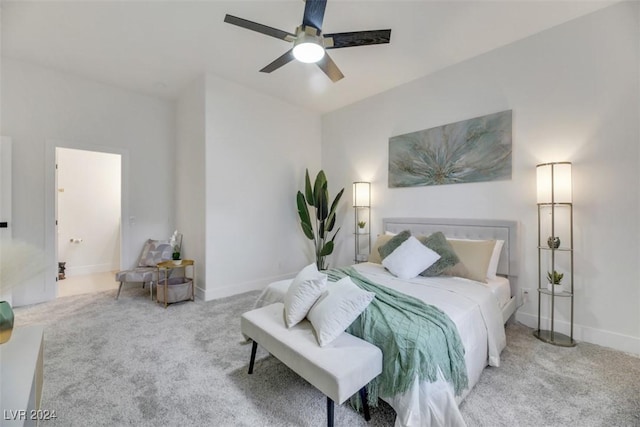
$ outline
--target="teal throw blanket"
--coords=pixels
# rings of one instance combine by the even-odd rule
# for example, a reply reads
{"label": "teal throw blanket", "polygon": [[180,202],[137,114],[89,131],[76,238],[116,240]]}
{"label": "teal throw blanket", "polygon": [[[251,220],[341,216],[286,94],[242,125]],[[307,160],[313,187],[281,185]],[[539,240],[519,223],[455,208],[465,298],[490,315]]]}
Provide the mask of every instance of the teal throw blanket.
{"label": "teal throw blanket", "polygon": [[[348,275],[356,285],[367,291],[374,292],[376,296],[365,311],[350,326],[346,331],[373,344],[380,348],[383,354],[383,372],[368,385],[369,404],[375,406],[379,397],[390,397],[407,391],[417,377],[422,381],[435,382],[438,378],[437,372],[439,367],[445,379],[452,383],[457,397],[469,385],[464,358],[464,348],[455,325],[447,315],[436,307],[390,288],[373,283],[351,267],[331,269],[327,273],[331,281],[336,281]],[[355,407],[359,408],[359,399],[356,395]]]}

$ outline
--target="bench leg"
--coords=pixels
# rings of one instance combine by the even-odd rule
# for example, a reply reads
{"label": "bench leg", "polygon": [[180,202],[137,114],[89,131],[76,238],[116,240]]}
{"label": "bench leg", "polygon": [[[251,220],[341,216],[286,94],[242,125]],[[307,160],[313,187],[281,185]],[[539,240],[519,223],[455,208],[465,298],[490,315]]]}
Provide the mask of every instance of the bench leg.
{"label": "bench leg", "polygon": [[334,403],[332,399],[328,397],[327,398],[327,426],[329,427],[333,427],[334,425]]}
{"label": "bench leg", "polygon": [[367,399],[366,387],[364,387],[359,390],[360,397],[362,404],[364,415],[366,421],[370,421],[370,414]]}
{"label": "bench leg", "polygon": [[254,340],[252,344],[252,346],[250,362],[248,373],[248,374],[252,374],[253,372],[253,370],[255,359],[258,343]]}
{"label": "bench leg", "polygon": [[121,280],[116,297],[116,301],[119,297],[120,293],[123,286],[123,282]]}

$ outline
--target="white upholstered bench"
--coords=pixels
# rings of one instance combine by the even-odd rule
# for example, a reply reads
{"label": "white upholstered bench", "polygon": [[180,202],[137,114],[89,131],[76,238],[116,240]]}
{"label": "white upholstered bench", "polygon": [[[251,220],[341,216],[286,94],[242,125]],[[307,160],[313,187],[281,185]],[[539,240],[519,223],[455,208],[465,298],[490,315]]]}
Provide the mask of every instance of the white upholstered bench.
{"label": "white upholstered bench", "polygon": [[241,318],[241,331],[253,341],[248,374],[252,374],[258,344],[327,396],[327,423],[329,427],[333,426],[334,402],[341,404],[358,391],[363,403],[363,409],[366,421],[370,419],[366,396],[365,386],[382,372],[382,351],[377,347],[346,332],[322,348],[318,344],[312,326],[306,319],[289,330],[284,324],[283,303],[276,303],[244,313]]}

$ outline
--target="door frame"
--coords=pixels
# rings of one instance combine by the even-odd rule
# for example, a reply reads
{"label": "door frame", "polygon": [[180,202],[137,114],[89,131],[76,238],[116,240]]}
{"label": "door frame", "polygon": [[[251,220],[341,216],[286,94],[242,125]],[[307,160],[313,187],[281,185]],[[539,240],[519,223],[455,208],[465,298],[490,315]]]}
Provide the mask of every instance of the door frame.
{"label": "door frame", "polygon": [[[0,188],[1,192],[0,197],[0,221],[7,222],[7,228],[0,229],[0,240],[5,239],[11,240],[12,236],[12,156],[12,138],[5,136],[0,136]],[[4,292],[0,291],[0,300],[5,300],[12,304],[12,293],[10,288]]]}
{"label": "door frame", "polygon": [[87,143],[48,139],[45,143],[45,253],[47,267],[45,274],[45,294],[48,301],[57,297],[57,287],[58,269],[57,265],[58,251],[58,240],[56,222],[57,213],[56,162],[56,148],[64,148],[115,154],[119,154],[121,158],[121,198],[120,243],[120,257],[119,268],[123,269],[124,260],[129,259],[130,238],[131,234],[129,217],[129,151],[124,148],[95,145]]}

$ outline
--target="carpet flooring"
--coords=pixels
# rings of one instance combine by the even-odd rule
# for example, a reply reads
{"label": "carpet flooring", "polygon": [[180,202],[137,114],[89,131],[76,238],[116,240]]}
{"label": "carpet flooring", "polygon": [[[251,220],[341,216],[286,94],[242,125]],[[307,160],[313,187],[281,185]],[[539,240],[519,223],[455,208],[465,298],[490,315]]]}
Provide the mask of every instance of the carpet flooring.
{"label": "carpet flooring", "polygon": [[[326,402],[324,396],[278,361],[259,348],[254,375],[246,374],[251,346],[244,342],[239,331],[240,314],[252,307],[257,291],[208,302],[197,301],[174,304],[165,309],[150,300],[146,290],[130,286],[123,290],[119,300],[115,301],[115,291],[61,298],[47,303],[15,309],[17,327],[33,324],[45,325],[44,382],[41,409],[56,410],[57,419],[40,424],[46,426],[326,426]],[[553,347],[534,338],[531,329],[517,323],[507,328],[507,347],[502,354],[502,367],[485,369],[479,382],[460,407],[468,426],[640,426],[640,358],[586,343],[570,348]],[[396,413],[382,401],[372,412],[372,419],[368,424],[346,404],[336,406],[336,426],[392,426]]]}

